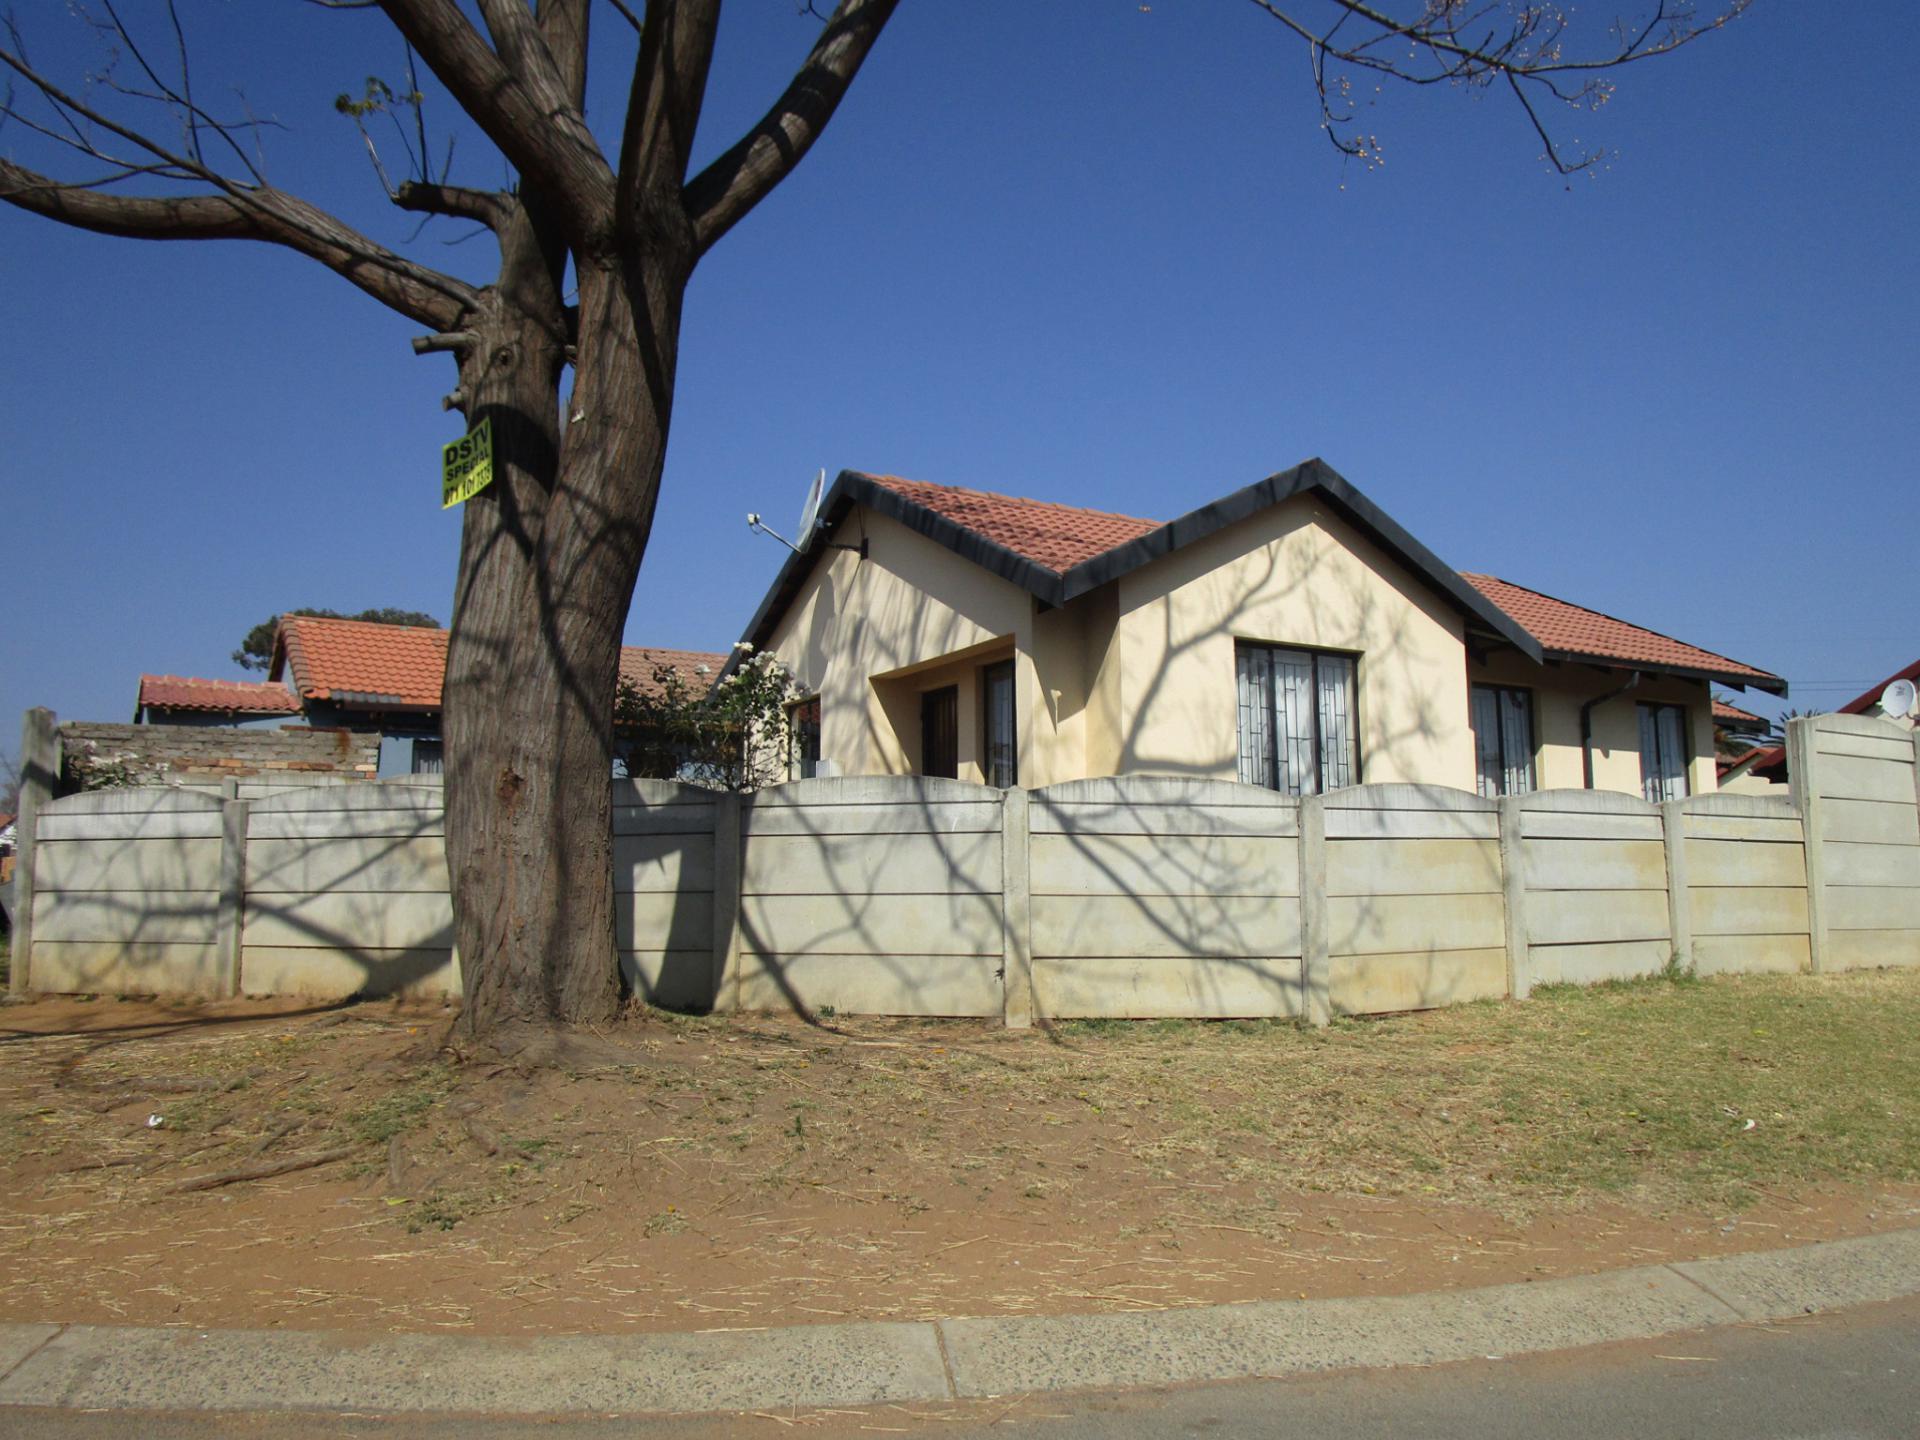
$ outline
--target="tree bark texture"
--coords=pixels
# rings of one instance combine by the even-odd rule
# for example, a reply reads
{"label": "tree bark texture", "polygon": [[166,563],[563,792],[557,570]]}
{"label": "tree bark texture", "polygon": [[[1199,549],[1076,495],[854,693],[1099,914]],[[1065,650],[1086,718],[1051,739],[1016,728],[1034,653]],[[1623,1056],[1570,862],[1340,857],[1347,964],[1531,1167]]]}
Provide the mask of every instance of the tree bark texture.
{"label": "tree bark texture", "polygon": [[[183,128],[181,143],[126,125],[35,69],[18,47],[0,39],[0,66],[54,106],[71,146],[114,168],[106,181],[58,181],[0,156],[0,201],[96,232],[155,239],[249,239],[294,248],[435,333],[416,348],[456,354],[460,380],[452,406],[493,431],[493,483],[466,503],[443,696],[449,870],[466,1003],[461,1024],[476,1039],[510,1023],[598,1023],[620,1005],[610,819],[611,738],[620,642],[663,476],[684,292],[699,257],[795,167],[827,124],[898,0],[839,0],[790,85],[748,132],[696,177],[689,175],[721,0],[650,0],[632,20],[642,29],[615,168],[586,123],[590,0],[475,0],[480,25],[458,0],[374,0],[380,10],[517,173],[511,190],[467,190],[430,171],[422,121],[419,174],[389,193],[401,210],[479,221],[500,241],[500,276],[484,288],[438,272],[384,248],[311,204],[269,185],[237,137],[192,101],[182,37],[179,89],[137,60]],[[107,194],[104,185],[156,174],[197,185],[199,193],[174,197]],[[225,174],[202,157],[201,136],[224,140],[247,174]],[[132,36],[109,9],[106,33],[138,57]],[[570,363],[574,382],[563,409],[559,390]],[[0,117],[15,114],[10,91],[0,98]]]}

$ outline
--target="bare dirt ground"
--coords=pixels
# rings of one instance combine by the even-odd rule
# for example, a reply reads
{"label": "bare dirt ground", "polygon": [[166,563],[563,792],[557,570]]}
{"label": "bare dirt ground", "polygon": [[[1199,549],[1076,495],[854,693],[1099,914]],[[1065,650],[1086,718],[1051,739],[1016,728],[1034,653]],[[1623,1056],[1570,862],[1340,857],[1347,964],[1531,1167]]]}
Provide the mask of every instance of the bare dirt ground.
{"label": "bare dirt ground", "polygon": [[449,1012],[382,1002],[337,1007],[48,1000],[0,1010],[0,1320],[530,1333],[714,1329],[847,1320],[1111,1310],[1480,1286],[1920,1225],[1920,1108],[1907,1056],[1920,1012],[1920,974],[1883,974],[1552,993],[1522,1006],[1475,1006],[1309,1032],[1282,1025],[1094,1025],[1016,1033],[974,1022],[638,1018],[606,1035],[578,1036],[562,1066],[541,1069],[465,1060],[444,1046]]}

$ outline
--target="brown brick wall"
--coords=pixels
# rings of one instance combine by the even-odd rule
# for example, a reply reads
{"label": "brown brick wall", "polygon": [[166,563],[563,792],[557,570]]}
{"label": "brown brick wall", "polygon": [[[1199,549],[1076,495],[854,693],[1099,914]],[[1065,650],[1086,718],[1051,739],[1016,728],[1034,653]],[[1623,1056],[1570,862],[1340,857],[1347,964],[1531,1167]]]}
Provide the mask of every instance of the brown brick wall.
{"label": "brown brick wall", "polygon": [[285,776],[290,780],[323,776],[347,780],[373,780],[378,769],[379,737],[375,732],[306,728],[261,729],[70,722],[59,726],[63,760],[62,789],[83,789],[85,770],[109,766],[141,783],[203,782],[231,777]]}

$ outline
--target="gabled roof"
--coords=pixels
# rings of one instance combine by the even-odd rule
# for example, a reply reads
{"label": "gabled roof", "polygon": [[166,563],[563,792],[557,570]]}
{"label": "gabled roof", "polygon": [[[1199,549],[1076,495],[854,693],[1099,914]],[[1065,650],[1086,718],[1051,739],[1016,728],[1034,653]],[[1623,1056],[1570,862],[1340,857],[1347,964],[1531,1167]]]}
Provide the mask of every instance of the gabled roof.
{"label": "gabled roof", "polygon": [[1729,703],[1716,696],[1712,701],[1712,719],[1714,723],[1732,731],[1755,729],[1765,729],[1769,722],[1764,718]]}
{"label": "gabled roof", "polygon": [[[272,675],[277,678],[287,671],[300,697],[360,708],[438,710],[441,704],[449,632],[440,628],[397,626],[327,617],[283,616],[275,644]],[[620,652],[620,676],[647,694],[656,688],[655,668],[663,664],[672,668],[696,694],[716,678],[727,658],[723,654],[625,646]]]}
{"label": "gabled roof", "polygon": [[[1284,500],[1310,492],[1352,523],[1478,629],[1534,659],[1567,660],[1713,679],[1785,694],[1786,682],[1768,672],[1612,617],[1490,576],[1462,575],[1452,570],[1323,461],[1314,458],[1166,523],[971,489],[843,470],[821,505],[820,516],[834,526],[858,503],[889,517],[1055,606]],[[748,628],[747,641],[763,648],[787,605],[793,601],[824,546],[788,558]]]}
{"label": "gabled roof", "polygon": [[283,684],[161,675],[141,675],[139,685],[136,714],[150,707],[175,710],[256,715],[291,715],[300,713],[300,702]]}
{"label": "gabled roof", "polygon": [[438,709],[446,660],[448,632],[438,628],[390,625],[328,617],[286,615],[281,618],[275,643],[271,675],[277,679],[286,671],[301,698],[374,708]]}
{"label": "gabled roof", "polygon": [[[836,525],[859,504],[906,526],[1051,605],[1062,605],[1148,563],[1295,496],[1313,494],[1353,524],[1475,626],[1539,661],[1541,646],[1520,624],[1472,587],[1323,461],[1314,459],[1273,475],[1166,523],[974,490],[842,471],[823,500],[818,514],[828,526]],[[788,558],[748,627],[746,640],[761,648],[826,547],[817,545]]]}
{"label": "gabled roof", "polygon": [[1786,682],[1774,674],[1656,632],[1491,576],[1466,574],[1466,579],[1537,638],[1545,655],[1551,659],[1592,662],[1721,681],[1785,694]]}

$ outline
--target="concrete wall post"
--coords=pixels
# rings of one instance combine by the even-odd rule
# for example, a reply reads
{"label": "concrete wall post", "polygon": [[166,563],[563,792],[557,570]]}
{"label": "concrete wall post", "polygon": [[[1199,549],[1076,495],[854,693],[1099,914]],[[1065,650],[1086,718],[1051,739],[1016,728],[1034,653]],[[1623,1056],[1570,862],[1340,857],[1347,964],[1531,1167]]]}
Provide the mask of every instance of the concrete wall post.
{"label": "concrete wall post", "polygon": [[1003,912],[1003,944],[1004,1022],[1008,1028],[1029,1028],[1033,1022],[1036,1005],[1033,982],[1031,930],[1031,815],[1029,791],[1018,787],[1002,793]]}
{"label": "concrete wall post", "polygon": [[1523,818],[1522,799],[1518,796],[1505,796],[1499,801],[1498,822],[1498,848],[1503,884],[1503,914],[1508,973],[1508,992],[1511,999],[1523,1000],[1529,997],[1533,981],[1526,910],[1526,890],[1523,851]]}
{"label": "concrete wall post", "polygon": [[738,1011],[740,1004],[739,924],[742,892],[744,805],[740,794],[726,793],[718,796],[714,807],[712,921],[713,951],[712,1007],[716,1011]]}
{"label": "concrete wall post", "polygon": [[1301,938],[1302,942],[1302,1013],[1308,1024],[1319,1028],[1330,1023],[1330,948],[1327,888],[1328,882],[1325,796],[1314,795],[1301,798],[1299,812]]}
{"label": "concrete wall post", "polygon": [[238,780],[230,777],[222,781],[222,842],[215,927],[215,948],[225,994],[230,997],[242,994],[242,931],[246,885],[246,853],[250,802],[238,798]]}
{"label": "concrete wall post", "polygon": [[15,826],[16,840],[9,990],[14,995],[31,993],[32,929],[34,901],[34,859],[37,819],[40,808],[52,799],[60,770],[60,744],[53,711],[36,707],[24,712],[20,758],[20,787]]}
{"label": "concrete wall post", "polygon": [[1692,913],[1687,861],[1684,801],[1675,799],[1661,802],[1668,897],[1669,930],[1674,964],[1692,969],[1696,963],[1693,944]]}
{"label": "concrete wall post", "polygon": [[1812,718],[1790,720],[1787,729],[1787,757],[1791,793],[1802,818],[1807,889],[1811,970],[1816,974],[1825,971],[1829,962],[1829,944],[1826,887],[1827,878],[1822,845],[1822,803],[1819,787],[1816,727]]}

